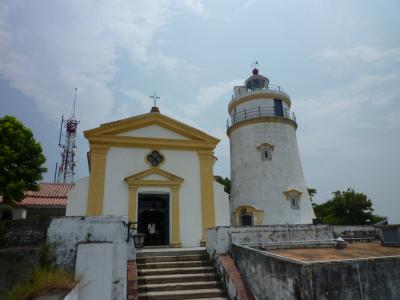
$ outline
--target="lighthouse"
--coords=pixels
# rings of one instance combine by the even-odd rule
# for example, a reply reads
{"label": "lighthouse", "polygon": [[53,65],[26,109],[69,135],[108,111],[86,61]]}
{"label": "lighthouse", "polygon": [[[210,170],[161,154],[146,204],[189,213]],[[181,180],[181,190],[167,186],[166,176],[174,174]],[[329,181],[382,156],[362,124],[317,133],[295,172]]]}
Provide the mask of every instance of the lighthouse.
{"label": "lighthouse", "polygon": [[281,87],[270,84],[269,79],[259,73],[258,69],[254,68],[250,77],[245,81],[243,86],[235,86],[232,98],[228,105],[228,110],[230,117],[227,122],[227,132],[230,142],[231,184],[231,223],[238,226],[276,224],[310,224],[315,216],[305,182],[297,143],[296,132],[298,125],[295,115],[290,109],[291,105],[290,97]]}

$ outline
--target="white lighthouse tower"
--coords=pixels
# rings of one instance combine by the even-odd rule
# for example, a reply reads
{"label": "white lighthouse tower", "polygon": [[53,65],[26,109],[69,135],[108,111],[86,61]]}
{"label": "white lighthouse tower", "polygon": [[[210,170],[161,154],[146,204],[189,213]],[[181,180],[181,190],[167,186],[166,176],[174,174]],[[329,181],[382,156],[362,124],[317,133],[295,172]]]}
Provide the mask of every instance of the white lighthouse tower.
{"label": "white lighthouse tower", "polygon": [[230,117],[227,123],[227,134],[230,140],[231,172],[231,220],[233,225],[291,224],[310,224],[315,216],[305,182],[299,154],[296,136],[297,123],[294,113],[290,111],[291,102],[290,97],[278,86],[271,85],[268,78],[260,75],[258,69],[254,67],[252,76],[245,81],[244,86],[234,86],[234,93],[228,107]]}

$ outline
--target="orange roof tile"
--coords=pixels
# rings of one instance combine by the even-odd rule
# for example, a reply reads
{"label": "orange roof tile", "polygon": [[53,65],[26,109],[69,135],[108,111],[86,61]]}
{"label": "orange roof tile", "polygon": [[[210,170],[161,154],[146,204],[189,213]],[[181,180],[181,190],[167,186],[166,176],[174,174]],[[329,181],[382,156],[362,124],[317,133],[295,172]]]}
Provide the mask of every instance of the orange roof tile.
{"label": "orange roof tile", "polygon": [[[43,182],[39,184],[39,191],[29,191],[25,192],[25,198],[20,202],[13,204],[19,206],[67,206],[67,193],[72,189],[74,185],[73,184],[51,183],[47,183]],[[0,202],[2,202],[2,197],[0,197]]]}

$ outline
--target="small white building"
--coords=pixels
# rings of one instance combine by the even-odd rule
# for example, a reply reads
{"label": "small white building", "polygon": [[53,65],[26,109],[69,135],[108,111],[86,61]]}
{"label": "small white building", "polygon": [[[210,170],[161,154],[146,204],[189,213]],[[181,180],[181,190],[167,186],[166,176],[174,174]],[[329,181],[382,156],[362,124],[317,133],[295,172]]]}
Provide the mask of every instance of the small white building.
{"label": "small white building", "polygon": [[234,95],[228,106],[228,110],[230,117],[227,124],[227,134],[230,140],[231,168],[231,225],[291,224],[310,224],[315,216],[305,182],[299,154],[296,136],[297,123],[294,114],[290,111],[291,101],[289,96],[280,88],[269,84],[269,79],[259,74],[258,69],[253,69],[253,75],[246,80],[244,86],[234,86]]}
{"label": "small white building", "polygon": [[205,229],[214,226],[230,225],[229,199],[222,186],[214,181],[213,166],[215,159],[213,152],[219,140],[201,131],[161,114],[157,108],[153,107],[152,112],[145,114],[101,125],[97,128],[85,131],[84,135],[89,140],[90,150],[88,156],[90,175],[77,182],[74,189],[69,193],[66,216],[128,215],[131,222],[138,222],[139,231],[148,233],[150,224],[155,224],[156,234],[147,244],[192,247],[205,244]]}

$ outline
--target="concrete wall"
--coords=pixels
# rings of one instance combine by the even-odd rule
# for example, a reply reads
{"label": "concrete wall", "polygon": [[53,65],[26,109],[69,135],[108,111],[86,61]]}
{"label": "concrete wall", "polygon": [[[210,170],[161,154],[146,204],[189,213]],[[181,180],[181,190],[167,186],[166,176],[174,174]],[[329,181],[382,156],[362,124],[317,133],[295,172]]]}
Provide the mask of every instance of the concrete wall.
{"label": "concrete wall", "polygon": [[221,279],[222,284],[226,291],[230,300],[253,300],[254,298],[243,281],[242,277],[237,269],[233,260],[229,255],[222,255],[214,257],[214,264],[219,275]]}
{"label": "concrete wall", "polygon": [[38,265],[40,256],[39,250],[39,246],[26,246],[22,247],[16,247],[0,248],[0,299],[7,299],[5,293],[17,282],[26,278],[26,274],[28,274]]}
{"label": "concrete wall", "polygon": [[263,255],[261,251],[256,250],[245,247],[233,245],[231,254],[233,259],[249,289],[257,300],[265,299],[269,299],[273,300],[278,299],[314,299],[312,298],[301,298],[299,292],[299,275],[301,271],[301,264],[282,259],[278,259],[271,256]]}
{"label": "concrete wall", "polygon": [[[113,281],[112,275],[113,261],[113,243],[83,243],[78,245],[75,273],[76,277],[79,281],[78,299],[86,300],[87,299],[109,300],[113,299],[112,287]],[[120,295],[119,299],[123,299]]]}
{"label": "concrete wall", "polygon": [[[96,217],[68,217],[53,219],[48,229],[48,240],[54,247],[57,264],[62,266],[71,271],[74,270],[78,245],[82,243],[95,242],[105,242],[112,243],[113,250],[112,263],[113,299],[126,299],[126,293],[128,249],[126,240],[127,234],[127,229],[126,224],[128,220],[127,217],[107,216],[100,216]],[[108,267],[104,265],[101,267]]]}
{"label": "concrete wall", "polygon": [[379,228],[374,226],[368,225],[360,225],[356,226],[333,226],[333,229],[335,238],[339,237],[346,238],[363,238],[374,237],[377,239],[381,238],[380,237],[380,232]]}
{"label": "concrete wall", "polygon": [[[231,177],[232,182],[231,195],[231,211],[243,205],[251,205],[264,210],[264,224],[310,224],[315,217],[305,182],[298,148],[295,128],[291,125],[280,123],[256,123],[243,126],[232,131],[229,137],[230,141]],[[291,189],[295,189],[301,192],[299,208],[292,208],[290,202],[283,193]],[[271,160],[262,160],[261,152],[256,147],[264,143],[268,143],[274,146]]]}
{"label": "concrete wall", "polygon": [[216,222],[216,226],[229,226],[230,224],[230,213],[229,194],[227,194],[224,190],[224,186],[218,182],[214,181],[214,196],[215,202]]}
{"label": "concrete wall", "polygon": [[86,215],[87,207],[88,192],[89,182],[89,176],[82,178],[76,182],[72,190],[68,194],[68,198],[66,212],[66,216],[82,216]]}
{"label": "concrete wall", "polygon": [[348,300],[359,299],[400,299],[400,257],[386,257],[375,259],[365,259],[303,263],[270,254],[244,246],[232,245],[232,256],[243,277],[256,299],[344,299]]}
{"label": "concrete wall", "polygon": [[223,227],[217,227],[207,230],[206,235],[207,247],[207,251],[212,257],[216,254],[225,254],[229,252],[232,243],[248,244],[252,244],[287,241],[328,240],[333,238],[333,232],[331,227],[327,225],[269,225],[265,226]]}
{"label": "concrete wall", "polygon": [[2,217],[3,213],[6,213],[6,211],[11,210],[12,214],[12,219],[14,220],[25,219],[26,217],[27,212],[25,208],[15,207],[5,203],[0,203],[0,220]]}
{"label": "concrete wall", "polygon": [[2,235],[0,238],[0,247],[20,246],[31,245],[38,245],[46,241],[47,229],[49,225],[49,220],[35,220],[19,219],[21,220],[4,221],[0,221],[0,231]]}

